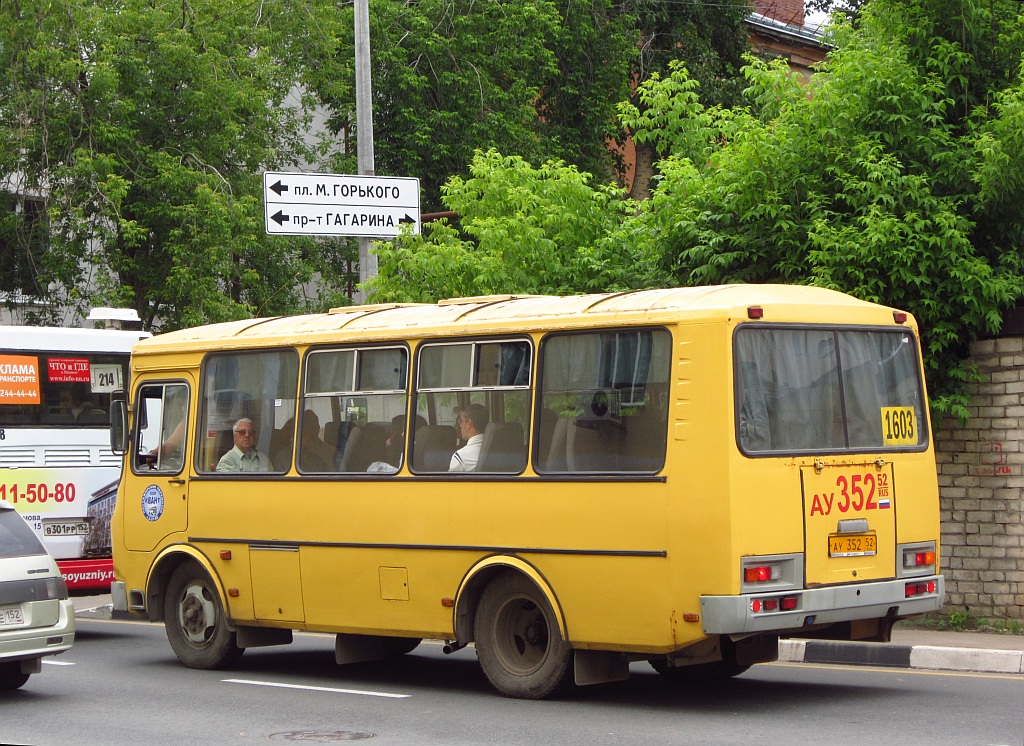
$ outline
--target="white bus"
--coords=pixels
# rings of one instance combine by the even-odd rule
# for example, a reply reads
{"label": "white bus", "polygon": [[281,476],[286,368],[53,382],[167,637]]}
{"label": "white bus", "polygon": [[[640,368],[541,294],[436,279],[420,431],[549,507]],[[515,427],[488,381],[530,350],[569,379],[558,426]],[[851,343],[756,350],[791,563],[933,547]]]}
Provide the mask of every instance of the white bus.
{"label": "white bus", "polygon": [[111,452],[109,441],[109,410],[112,391],[127,387],[129,356],[133,344],[150,333],[133,331],[14,326],[0,326],[0,499],[12,504],[36,531],[62,571],[69,590],[106,592],[113,577],[109,527],[122,460]]}

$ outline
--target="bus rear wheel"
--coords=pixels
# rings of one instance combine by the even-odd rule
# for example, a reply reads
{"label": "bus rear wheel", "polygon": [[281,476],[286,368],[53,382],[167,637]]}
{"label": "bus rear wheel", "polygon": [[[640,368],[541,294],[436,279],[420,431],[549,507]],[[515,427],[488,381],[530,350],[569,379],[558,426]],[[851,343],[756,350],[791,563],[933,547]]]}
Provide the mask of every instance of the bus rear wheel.
{"label": "bus rear wheel", "polygon": [[190,561],[176,569],[171,577],[164,600],[164,620],[167,637],[178,659],[188,667],[202,669],[216,669],[229,667],[239,660],[244,650],[237,645],[236,634],[228,628],[227,619],[216,588],[206,572]]}
{"label": "bus rear wheel", "polygon": [[562,636],[553,610],[541,591],[530,581],[521,575],[508,573],[499,577],[486,588],[481,598],[475,621],[475,640],[478,659],[485,674],[493,686],[505,696],[526,699],[541,699],[566,688],[571,670],[572,650]]}

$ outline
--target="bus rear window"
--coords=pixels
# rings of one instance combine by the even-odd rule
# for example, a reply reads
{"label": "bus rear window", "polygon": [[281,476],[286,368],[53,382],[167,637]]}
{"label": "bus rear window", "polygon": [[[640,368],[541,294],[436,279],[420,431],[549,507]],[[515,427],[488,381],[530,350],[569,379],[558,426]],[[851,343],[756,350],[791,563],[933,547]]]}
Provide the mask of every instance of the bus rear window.
{"label": "bus rear window", "polygon": [[927,421],[915,339],[905,330],[777,328],[746,325],[736,330],[734,360],[738,443],[747,454],[818,451],[875,451],[899,448],[921,448],[927,444]]}
{"label": "bus rear window", "polygon": [[91,354],[78,352],[28,351],[17,350],[0,354],[0,427],[25,426],[63,427],[76,426],[109,427],[110,393],[125,386],[128,379],[128,354]]}

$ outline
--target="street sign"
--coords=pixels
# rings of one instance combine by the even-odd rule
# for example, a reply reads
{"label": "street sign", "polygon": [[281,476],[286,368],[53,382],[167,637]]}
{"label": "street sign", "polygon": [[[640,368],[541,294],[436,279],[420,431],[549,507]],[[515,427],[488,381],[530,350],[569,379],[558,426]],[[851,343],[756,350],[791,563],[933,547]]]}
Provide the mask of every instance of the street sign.
{"label": "street sign", "polygon": [[264,172],[265,220],[267,233],[285,235],[324,235],[393,238],[400,233],[404,225],[412,225],[412,233],[420,233],[419,180],[415,178],[301,173]]}

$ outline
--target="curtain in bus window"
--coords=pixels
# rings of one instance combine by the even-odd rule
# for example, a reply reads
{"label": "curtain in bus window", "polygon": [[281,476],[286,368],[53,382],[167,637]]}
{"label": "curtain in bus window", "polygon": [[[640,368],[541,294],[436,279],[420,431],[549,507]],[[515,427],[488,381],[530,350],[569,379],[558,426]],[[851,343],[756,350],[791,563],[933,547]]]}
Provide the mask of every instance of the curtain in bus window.
{"label": "curtain in bus window", "polygon": [[461,388],[471,387],[472,359],[473,346],[469,344],[446,344],[425,346],[420,353],[419,389]]}
{"label": "curtain in bus window", "polygon": [[306,389],[307,393],[322,393],[345,392],[351,391],[354,385],[355,350],[345,350],[343,351],[328,351],[311,353],[307,360],[307,368]]}
{"label": "curtain in bus window", "polygon": [[387,348],[385,349],[369,349],[360,351],[359,378],[357,385],[359,391],[376,391],[401,390],[405,388],[405,351],[397,348]]}
{"label": "curtain in bus window", "polygon": [[506,342],[501,344],[501,357],[499,377],[499,385],[508,386],[524,386],[529,384],[531,360],[529,343],[525,342]]}
{"label": "curtain in bus window", "polygon": [[886,445],[883,435],[883,407],[913,407],[918,427],[915,436],[917,444],[923,441],[922,425],[925,416],[922,410],[915,347],[910,336],[904,332],[894,333],[858,331],[854,332],[840,332],[839,337],[850,446],[876,448]]}
{"label": "curtain in bus window", "polygon": [[836,448],[844,445],[836,354],[833,332],[818,330],[747,329],[738,330],[736,337],[736,372],[738,379],[738,410],[741,445],[748,451],[781,451]]}

